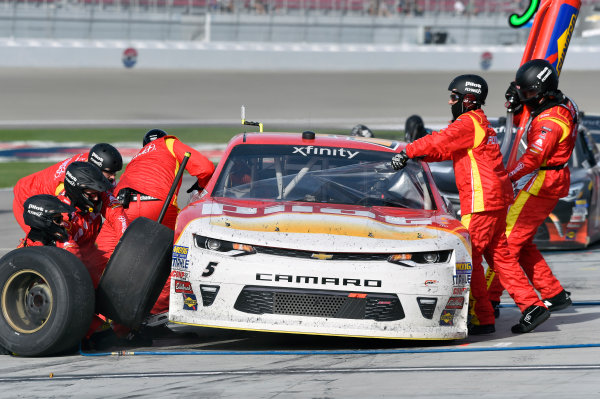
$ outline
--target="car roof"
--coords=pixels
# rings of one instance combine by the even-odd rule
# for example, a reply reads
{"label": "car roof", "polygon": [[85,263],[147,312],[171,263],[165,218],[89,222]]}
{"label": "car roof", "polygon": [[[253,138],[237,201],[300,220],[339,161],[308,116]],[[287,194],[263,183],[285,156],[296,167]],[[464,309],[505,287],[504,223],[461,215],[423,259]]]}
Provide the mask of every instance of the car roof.
{"label": "car roof", "polygon": [[243,144],[282,145],[333,147],[379,151],[396,152],[405,147],[406,143],[384,139],[359,137],[357,136],[326,134],[316,134],[314,139],[304,139],[302,133],[294,133],[276,132],[260,133],[252,132],[250,133],[242,133],[232,138],[229,144],[230,147]]}

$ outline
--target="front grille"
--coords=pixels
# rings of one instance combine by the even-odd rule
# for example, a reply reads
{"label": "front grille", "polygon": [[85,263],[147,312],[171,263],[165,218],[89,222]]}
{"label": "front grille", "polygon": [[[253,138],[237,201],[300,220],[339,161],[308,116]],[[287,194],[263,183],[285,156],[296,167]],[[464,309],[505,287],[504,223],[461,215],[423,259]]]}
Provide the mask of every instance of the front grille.
{"label": "front grille", "polygon": [[[306,251],[271,247],[253,246],[257,253],[280,256],[309,259],[314,258],[312,254],[319,254],[312,251]],[[329,260],[360,261],[386,261],[390,254],[366,253],[331,253],[327,254],[332,256]]]}
{"label": "front grille", "polygon": [[378,321],[391,321],[403,319],[405,315],[399,299],[396,294],[383,294],[361,293],[346,291],[336,291],[293,289],[256,286],[246,286],[237,298],[234,308],[239,311],[252,314],[279,314],[316,317],[350,319],[370,319]]}

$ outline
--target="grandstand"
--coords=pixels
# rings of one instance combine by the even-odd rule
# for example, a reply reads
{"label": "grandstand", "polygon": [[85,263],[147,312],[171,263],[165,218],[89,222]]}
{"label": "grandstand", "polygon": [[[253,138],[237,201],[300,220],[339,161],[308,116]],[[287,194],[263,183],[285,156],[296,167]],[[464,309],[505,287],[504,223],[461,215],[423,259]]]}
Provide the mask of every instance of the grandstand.
{"label": "grandstand", "polygon": [[[75,9],[79,8],[109,10],[134,10],[138,12],[171,13],[240,13],[273,14],[277,15],[318,13],[323,14],[351,14],[376,16],[417,15],[455,14],[455,0],[0,0],[0,8],[7,9],[39,8],[52,9],[62,8]],[[522,13],[526,1],[504,0],[463,0],[465,15]],[[583,3],[594,3],[594,0],[583,0]]]}
{"label": "grandstand", "polygon": [[[316,43],[431,44],[471,44],[503,45],[524,44],[528,30],[508,28],[507,17],[514,13],[523,14],[530,1],[519,0],[0,0],[0,38],[105,39],[197,41],[293,42]],[[600,7],[600,0],[582,0],[582,11],[591,12]],[[462,2],[462,7],[456,8],[456,1]]]}

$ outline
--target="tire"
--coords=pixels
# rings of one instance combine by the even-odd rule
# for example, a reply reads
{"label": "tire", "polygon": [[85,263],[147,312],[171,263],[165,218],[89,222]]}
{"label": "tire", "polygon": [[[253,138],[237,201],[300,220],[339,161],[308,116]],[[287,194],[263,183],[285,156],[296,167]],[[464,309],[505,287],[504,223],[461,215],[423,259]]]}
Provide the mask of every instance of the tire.
{"label": "tire", "polygon": [[171,261],[174,235],[174,231],[163,225],[144,217],[139,217],[130,224],[113,252],[98,286],[96,300],[98,313],[103,315],[127,327],[134,329],[139,327],[155,303],[171,271]]}
{"label": "tire", "polygon": [[15,249],[0,259],[0,345],[12,353],[22,356],[46,356],[72,349],[82,340],[90,326],[94,310],[94,290],[92,281],[88,271],[82,262],[74,255],[65,250],[55,247],[41,246]]}

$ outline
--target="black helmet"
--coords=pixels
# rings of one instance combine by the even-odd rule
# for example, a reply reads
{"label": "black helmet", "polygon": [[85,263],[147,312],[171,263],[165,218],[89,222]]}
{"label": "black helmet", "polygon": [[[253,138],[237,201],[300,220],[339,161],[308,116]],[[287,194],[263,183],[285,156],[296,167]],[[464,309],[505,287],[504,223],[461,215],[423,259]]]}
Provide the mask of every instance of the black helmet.
{"label": "black helmet", "polygon": [[351,131],[351,136],[367,137],[370,138],[374,137],[374,135],[370,129],[366,126],[362,124],[357,124],[359,125],[354,126]]}
{"label": "black helmet", "polygon": [[405,142],[411,142],[420,138],[426,135],[427,133],[425,129],[423,119],[418,115],[411,115],[405,122]]}
{"label": "black helmet", "polygon": [[109,180],[104,176],[99,168],[88,162],[73,162],[67,167],[64,180],[64,185],[65,191],[74,206],[85,212],[90,211],[90,207],[93,211],[100,201],[96,202],[91,201],[84,192],[85,189],[91,189],[100,192],[108,191],[111,187]]}
{"label": "black helmet", "polygon": [[558,74],[553,66],[546,59],[534,59],[523,64],[517,71],[515,81],[519,98],[523,104],[535,109],[540,105],[540,99],[553,95],[558,91]]}
{"label": "black helmet", "polygon": [[448,90],[457,96],[458,101],[452,105],[452,111],[454,119],[458,118],[463,113],[471,110],[480,108],[485,102],[488,92],[488,86],[485,80],[480,76],[472,74],[466,74],[455,77],[448,86]]}
{"label": "black helmet", "polygon": [[145,146],[152,141],[156,140],[156,139],[164,137],[168,135],[166,132],[160,129],[152,129],[146,133],[143,139],[143,146]]}
{"label": "black helmet", "polygon": [[56,241],[65,242],[68,238],[68,234],[66,229],[60,222],[62,219],[62,213],[70,213],[76,211],[73,207],[61,202],[57,197],[46,194],[32,196],[24,202],[24,212],[23,214],[24,222],[32,228],[27,237],[34,241],[39,241],[46,245],[54,245]]}
{"label": "black helmet", "polygon": [[123,165],[122,157],[118,150],[113,146],[107,143],[100,143],[93,146],[90,150],[88,156],[88,162],[89,162],[97,166],[103,171],[111,173],[115,173],[121,170]]}

